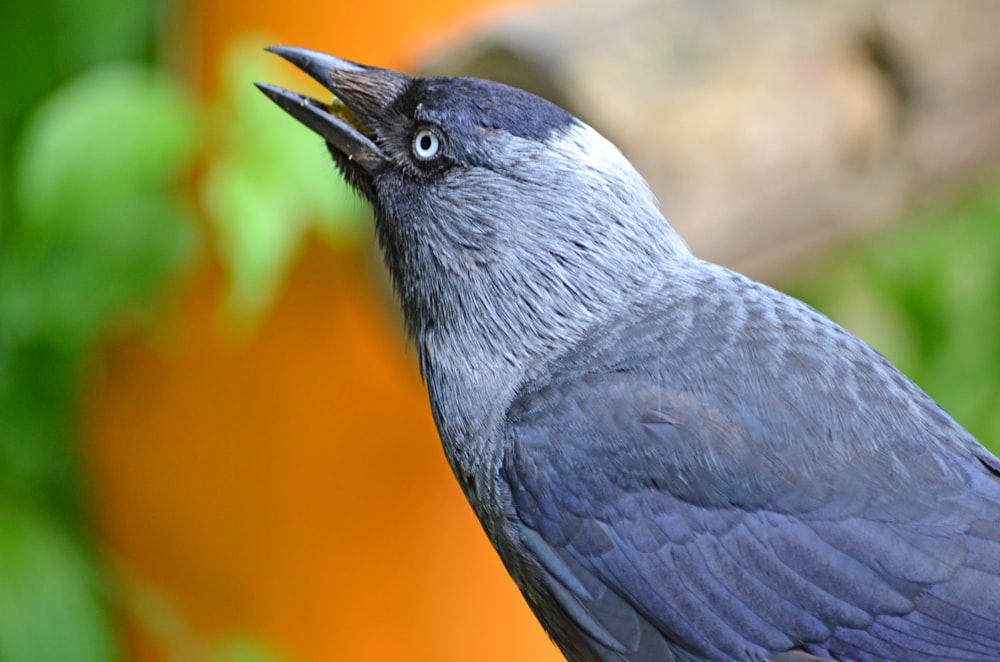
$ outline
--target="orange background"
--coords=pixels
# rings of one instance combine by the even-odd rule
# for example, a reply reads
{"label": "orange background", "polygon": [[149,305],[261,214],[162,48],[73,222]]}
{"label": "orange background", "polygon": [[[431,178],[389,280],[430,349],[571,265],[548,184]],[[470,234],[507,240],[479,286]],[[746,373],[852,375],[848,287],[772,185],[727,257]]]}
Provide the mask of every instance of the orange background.
{"label": "orange background", "polygon": [[[557,660],[561,658],[532,617],[486,539],[448,469],[430,417],[426,394],[386,296],[374,281],[369,257],[362,248],[338,248],[312,241],[294,268],[276,302],[249,335],[232,334],[220,321],[223,279],[211,259],[181,291],[171,319],[154,333],[119,340],[108,349],[92,377],[85,409],[85,450],[100,531],[113,567],[129,660],[214,659],[220,643],[237,636],[260,643],[283,660]],[[185,5],[172,25],[171,51],[188,54],[179,67],[205,96],[214,94],[220,57],[228,45],[244,34],[271,34],[278,42],[319,49],[371,64],[406,68],[418,57],[474,24],[528,2],[492,2],[485,0],[364,3],[294,2],[247,3],[213,0]]]}

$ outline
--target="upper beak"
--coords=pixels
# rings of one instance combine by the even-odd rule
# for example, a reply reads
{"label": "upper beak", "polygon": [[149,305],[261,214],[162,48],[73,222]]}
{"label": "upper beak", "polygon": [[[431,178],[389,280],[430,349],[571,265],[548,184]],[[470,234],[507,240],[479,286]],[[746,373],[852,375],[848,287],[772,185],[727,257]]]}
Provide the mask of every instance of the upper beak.
{"label": "upper beak", "polygon": [[335,98],[329,104],[268,84],[256,83],[257,87],[281,108],[321,136],[338,151],[370,174],[374,174],[389,159],[376,143],[376,134],[373,128],[407,86],[411,77],[394,71],[361,65],[319,52],[291,47],[278,46],[265,49],[288,60],[320,83],[334,94]]}

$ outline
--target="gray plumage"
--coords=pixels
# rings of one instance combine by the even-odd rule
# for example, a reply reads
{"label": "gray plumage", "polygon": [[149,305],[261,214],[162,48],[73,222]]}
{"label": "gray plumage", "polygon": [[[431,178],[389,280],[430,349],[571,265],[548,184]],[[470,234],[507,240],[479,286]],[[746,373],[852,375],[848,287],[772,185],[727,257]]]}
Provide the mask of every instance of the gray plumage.
{"label": "gray plumage", "polygon": [[378,234],[415,345],[446,455],[486,532],[539,620],[569,660],[1000,660],[1000,462],[881,355],[817,311],[768,287],[693,256],[662,215],[643,180],[613,145],[572,116],[531,95],[496,83],[467,79],[420,79],[299,49],[273,48],[333,91],[351,112],[263,84],[268,96],[327,140],[334,162],[374,207]]}

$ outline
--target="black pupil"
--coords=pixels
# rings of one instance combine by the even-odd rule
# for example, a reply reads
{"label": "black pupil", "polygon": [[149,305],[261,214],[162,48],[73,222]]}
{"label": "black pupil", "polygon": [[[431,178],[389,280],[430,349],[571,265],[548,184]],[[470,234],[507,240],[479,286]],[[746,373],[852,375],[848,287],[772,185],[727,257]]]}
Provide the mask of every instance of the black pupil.
{"label": "black pupil", "polygon": [[419,139],[419,146],[421,150],[425,152],[430,150],[432,146],[432,137],[428,134],[423,134]]}

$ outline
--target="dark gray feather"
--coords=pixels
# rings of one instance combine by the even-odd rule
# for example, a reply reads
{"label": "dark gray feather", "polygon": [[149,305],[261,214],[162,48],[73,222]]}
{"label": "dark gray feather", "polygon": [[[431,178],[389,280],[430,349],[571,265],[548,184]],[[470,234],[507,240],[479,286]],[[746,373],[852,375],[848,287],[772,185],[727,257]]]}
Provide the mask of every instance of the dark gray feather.
{"label": "dark gray feather", "polygon": [[[845,659],[994,659],[1000,646],[1000,482],[977,457],[978,445],[931,400],[874,351],[804,305],[718,268],[705,269],[696,292],[712,292],[711,298],[673,293],[639,303],[628,320],[606,326],[554,362],[542,377],[521,392],[509,411],[504,472],[531,551],[600,625],[601,607],[573,586],[598,580],[679,649],[710,659],[763,659],[775,653],[798,650]],[[619,641],[637,655],[643,642]]]}

